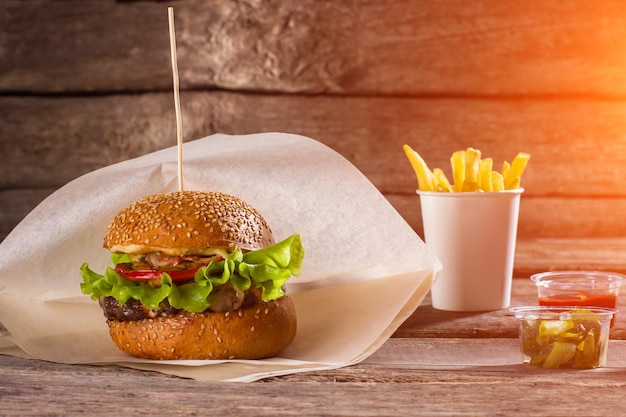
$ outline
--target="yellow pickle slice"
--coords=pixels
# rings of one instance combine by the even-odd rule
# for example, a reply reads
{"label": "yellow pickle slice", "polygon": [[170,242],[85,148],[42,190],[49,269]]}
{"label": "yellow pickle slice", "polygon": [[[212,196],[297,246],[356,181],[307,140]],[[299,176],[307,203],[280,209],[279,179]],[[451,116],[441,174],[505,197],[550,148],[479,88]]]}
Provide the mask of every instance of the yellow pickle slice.
{"label": "yellow pickle slice", "polygon": [[[521,321],[520,332],[522,352],[526,358],[525,362],[537,367],[553,369],[581,369],[594,368],[604,365],[600,362],[606,357],[606,350],[607,342],[602,334],[602,319],[601,315],[596,316],[590,313],[584,314],[578,318],[574,313],[568,319],[536,318],[527,318]],[[576,310],[572,312],[585,313],[585,310]]]}

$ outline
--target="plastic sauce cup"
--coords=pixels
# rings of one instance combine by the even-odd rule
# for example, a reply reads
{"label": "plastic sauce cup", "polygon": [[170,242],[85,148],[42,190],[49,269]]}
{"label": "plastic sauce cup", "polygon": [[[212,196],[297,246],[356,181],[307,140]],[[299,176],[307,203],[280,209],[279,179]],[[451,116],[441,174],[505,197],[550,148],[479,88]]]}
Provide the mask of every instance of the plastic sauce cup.
{"label": "plastic sauce cup", "polygon": [[[554,271],[532,275],[531,279],[536,283],[538,294],[538,303],[542,306],[578,306],[599,307],[615,309],[619,306],[617,301],[620,287],[626,278],[624,275],[612,272],[594,271]],[[615,319],[615,314],[610,325],[613,326]]]}
{"label": "plastic sauce cup", "polygon": [[599,308],[570,306],[564,307],[542,306],[516,307],[510,309],[515,315],[519,322],[520,347],[522,355],[522,362],[537,367],[549,369],[585,369],[603,367],[606,363],[608,347],[610,322],[616,310]]}

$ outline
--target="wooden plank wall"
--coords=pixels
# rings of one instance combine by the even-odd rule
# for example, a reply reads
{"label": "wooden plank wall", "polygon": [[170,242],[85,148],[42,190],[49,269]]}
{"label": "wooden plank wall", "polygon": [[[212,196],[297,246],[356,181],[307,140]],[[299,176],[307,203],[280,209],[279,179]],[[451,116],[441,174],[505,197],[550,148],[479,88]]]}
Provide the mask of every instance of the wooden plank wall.
{"label": "wooden plank wall", "polygon": [[103,0],[2,0],[0,9],[0,240],[41,200],[66,182],[97,168],[175,144],[175,126],[166,6],[175,7],[182,106],[186,141],[217,133],[239,134],[273,131],[298,133],[317,139],[344,155],[378,187],[418,233],[422,232],[415,177],[401,150],[408,142],[434,167],[448,168],[450,153],[472,145],[500,164],[522,150],[533,154],[525,177],[519,231],[520,238],[553,237],[625,236],[626,174],[626,2],[619,0],[531,0],[522,2],[515,0],[231,0],[125,1]]}

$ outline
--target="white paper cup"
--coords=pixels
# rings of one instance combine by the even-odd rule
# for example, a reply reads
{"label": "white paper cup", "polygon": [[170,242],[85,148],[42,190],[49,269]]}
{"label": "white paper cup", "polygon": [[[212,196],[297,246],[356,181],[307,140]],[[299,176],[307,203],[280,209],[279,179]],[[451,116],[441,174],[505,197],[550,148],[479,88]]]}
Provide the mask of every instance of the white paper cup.
{"label": "white paper cup", "polygon": [[433,308],[452,311],[487,311],[508,308],[510,304],[512,278],[520,200],[522,189],[498,192],[430,192],[416,191],[420,198],[425,239],[426,244],[440,260],[444,269],[431,289]]}

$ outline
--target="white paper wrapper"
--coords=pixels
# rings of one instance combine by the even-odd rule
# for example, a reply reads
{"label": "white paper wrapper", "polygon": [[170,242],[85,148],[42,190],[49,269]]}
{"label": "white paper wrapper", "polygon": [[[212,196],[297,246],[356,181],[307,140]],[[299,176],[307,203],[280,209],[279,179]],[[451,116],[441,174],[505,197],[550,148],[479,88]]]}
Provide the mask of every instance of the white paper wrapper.
{"label": "white paper wrapper", "polygon": [[0,245],[0,321],[11,334],[0,339],[0,353],[65,363],[86,364],[114,364],[203,380],[251,381],[276,375],[341,367],[359,362],[375,351],[420,304],[441,269],[439,261],[371,183],[343,157],[322,144],[306,137],[279,133],[239,136],[215,135],[186,143],[183,149],[185,190],[219,191],[235,195],[255,207],[271,226],[277,242],[294,233],[300,233],[306,253],[301,276],[291,278],[286,289],[293,299],[298,316],[298,333],[293,343],[277,358],[254,361],[152,361],[133,358],[119,351],[110,339],[104,317],[98,303],[81,293],[79,267],[86,261],[94,271],[103,272],[110,263],[110,253],[102,247],[103,237],[110,221],[122,208],[145,195],[178,190],[177,149],[173,147],[98,170],[78,178],[55,192],[28,215]]}

